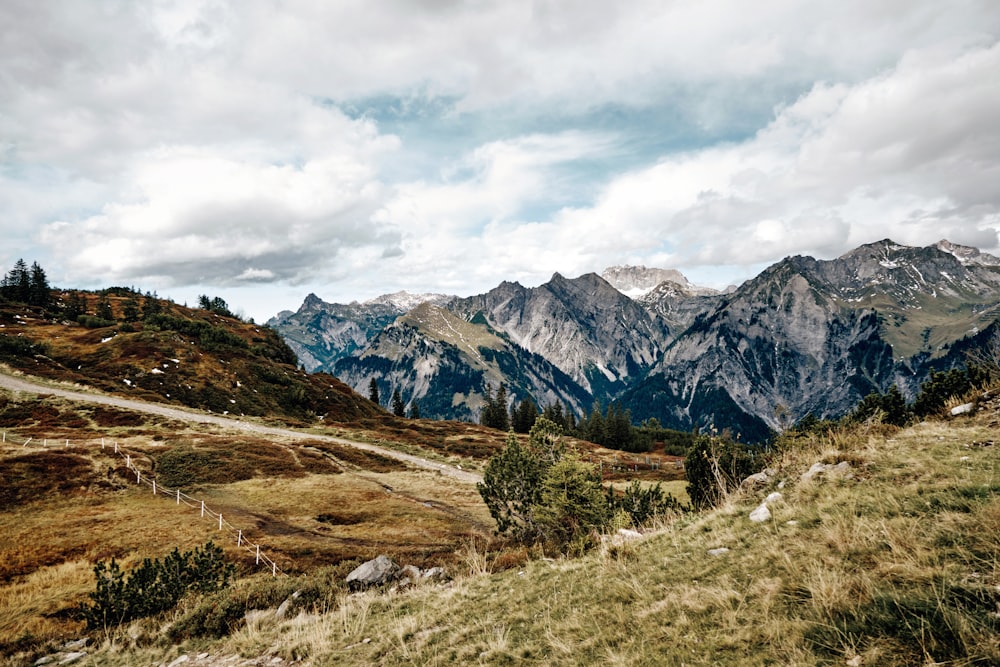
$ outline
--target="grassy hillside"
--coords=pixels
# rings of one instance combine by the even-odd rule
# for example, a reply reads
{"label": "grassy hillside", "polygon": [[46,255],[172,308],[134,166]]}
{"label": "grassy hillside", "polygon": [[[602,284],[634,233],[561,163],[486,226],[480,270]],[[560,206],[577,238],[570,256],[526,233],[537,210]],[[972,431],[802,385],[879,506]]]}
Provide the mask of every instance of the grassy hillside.
{"label": "grassy hillside", "polygon": [[220,413],[269,417],[293,424],[311,424],[317,419],[346,422],[379,417],[383,412],[330,375],[308,374],[297,367],[295,356],[275,331],[207,310],[188,308],[157,299],[156,313],[128,322],[124,311],[134,295],[63,292],[59,300],[82,299],[89,311],[97,311],[97,301],[106,301],[114,318],[84,317],[82,325],[30,306],[0,301],[0,361],[36,376],[78,383],[135,398],[184,405]]}
{"label": "grassy hillside", "polygon": [[[906,429],[837,430],[787,443],[775,463],[777,475],[768,487],[732,496],[721,508],[700,514],[677,516],[640,541],[604,548],[576,560],[531,559],[490,575],[487,571],[511,565],[481,551],[464,549],[458,577],[448,584],[349,595],[338,587],[339,574],[323,569],[284,584],[270,595],[276,601],[294,590],[326,590],[295,616],[241,623],[228,638],[175,638],[175,644],[154,638],[149,625],[128,630],[137,640],[105,641],[92,657],[96,665],[160,664],[182,654],[210,654],[190,664],[223,664],[222,656],[274,657],[303,664],[410,665],[462,664],[815,665],[997,664],[1000,659],[1000,458],[996,448],[997,404],[984,401],[978,417],[920,424]],[[261,596],[262,581],[251,579],[209,601],[193,601],[171,621],[189,629],[194,617],[205,619],[204,608],[234,597]],[[771,519],[752,523],[748,514],[775,490],[784,497],[770,503]],[[826,472],[808,475],[815,463],[830,465]]]}

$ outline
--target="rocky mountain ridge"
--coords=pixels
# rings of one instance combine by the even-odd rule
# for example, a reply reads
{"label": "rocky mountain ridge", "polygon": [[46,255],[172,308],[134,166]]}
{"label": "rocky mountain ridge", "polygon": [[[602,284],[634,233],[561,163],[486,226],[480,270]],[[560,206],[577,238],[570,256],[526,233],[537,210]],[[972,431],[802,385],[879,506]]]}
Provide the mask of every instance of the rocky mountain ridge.
{"label": "rocky mountain ridge", "polygon": [[[636,421],[653,418],[673,428],[727,427],[757,441],[811,413],[819,417],[836,417],[850,410],[865,394],[897,384],[911,397],[931,367],[962,363],[950,351],[958,341],[985,331],[1000,317],[1000,258],[945,241],[919,249],[884,240],[862,246],[830,261],[801,256],[788,257],[725,294],[696,287],[676,271],[616,266],[604,272],[615,284],[593,273],[570,279],[556,273],[548,283],[530,289],[508,281],[484,294],[463,298],[437,298],[435,320],[404,313],[391,299],[351,305],[325,304],[311,294],[297,313],[270,322],[314,367],[327,369],[361,392],[373,376],[421,406],[423,416],[474,419],[486,385],[506,384],[514,401],[529,398],[543,405],[559,400],[582,416],[593,404],[621,400]],[[444,321],[465,337],[460,340],[440,325]],[[651,278],[670,277],[644,292]],[[408,313],[430,313],[422,305]]]}

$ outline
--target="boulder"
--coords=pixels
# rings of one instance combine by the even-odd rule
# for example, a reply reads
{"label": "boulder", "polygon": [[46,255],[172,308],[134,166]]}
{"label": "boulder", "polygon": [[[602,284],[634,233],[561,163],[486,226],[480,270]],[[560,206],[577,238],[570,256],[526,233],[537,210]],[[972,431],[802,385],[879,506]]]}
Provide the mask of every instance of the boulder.
{"label": "boulder", "polygon": [[751,475],[742,480],[740,487],[741,489],[752,490],[763,487],[769,484],[777,473],[775,469],[771,468],[767,468],[759,472]]}
{"label": "boulder", "polygon": [[851,464],[845,460],[835,464],[826,464],[819,462],[812,465],[808,471],[801,476],[801,482],[808,482],[814,479],[815,477],[829,473],[835,474],[843,477],[849,479],[853,478],[853,474]]}
{"label": "boulder", "polygon": [[974,410],[974,403],[967,403],[955,407],[951,409],[950,414],[954,416],[970,413]]}
{"label": "boulder", "polygon": [[351,572],[346,578],[346,582],[350,590],[355,591],[362,590],[369,587],[382,585],[394,581],[399,577],[400,567],[385,555],[380,555],[376,558],[364,563]]}

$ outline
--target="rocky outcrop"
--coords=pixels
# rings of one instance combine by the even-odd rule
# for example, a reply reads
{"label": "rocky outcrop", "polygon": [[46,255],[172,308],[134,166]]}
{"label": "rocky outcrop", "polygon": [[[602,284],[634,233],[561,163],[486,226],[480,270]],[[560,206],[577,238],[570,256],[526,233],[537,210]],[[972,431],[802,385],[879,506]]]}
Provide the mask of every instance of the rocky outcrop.
{"label": "rocky outcrop", "polygon": [[347,576],[345,581],[351,591],[360,591],[368,588],[394,584],[404,586],[415,584],[423,581],[442,580],[446,574],[441,567],[433,567],[426,570],[422,570],[411,565],[405,565],[401,567],[386,555],[380,555],[375,558],[360,565]]}

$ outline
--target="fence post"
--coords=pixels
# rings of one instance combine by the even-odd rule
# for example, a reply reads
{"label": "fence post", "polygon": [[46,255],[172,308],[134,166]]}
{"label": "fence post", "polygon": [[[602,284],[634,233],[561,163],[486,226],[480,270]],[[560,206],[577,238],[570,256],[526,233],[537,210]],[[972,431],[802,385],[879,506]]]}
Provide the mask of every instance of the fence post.
{"label": "fence post", "polygon": [[69,440],[67,439],[65,443],[65,447],[68,448],[69,446]]}
{"label": "fence post", "polygon": [[155,479],[153,479],[152,484],[153,495],[155,496],[156,494],[156,483]]}
{"label": "fence post", "polygon": [[238,530],[238,545],[237,543],[238,548],[241,547],[242,541],[242,529]]}
{"label": "fence post", "polygon": [[43,437],[43,447],[47,447],[47,439],[44,439]]}
{"label": "fence post", "polygon": [[260,544],[256,545],[256,560],[255,564],[259,564],[260,562]]}
{"label": "fence post", "polygon": [[276,562],[272,560],[272,577],[276,577]]}
{"label": "fence post", "polygon": [[105,447],[105,441],[103,437],[101,439],[101,443],[102,451]]}
{"label": "fence post", "polygon": [[6,433],[4,430],[3,435],[3,443],[6,443]]}
{"label": "fence post", "polygon": [[140,472],[138,468],[136,468],[137,482],[137,484],[139,484],[141,479],[140,474]]}
{"label": "fence post", "polygon": [[180,503],[180,495],[181,493],[179,489],[177,489],[176,494],[176,504],[179,505]]}
{"label": "fence post", "polygon": [[203,499],[201,502],[201,517],[204,517],[205,511],[205,503]]}
{"label": "fence post", "polygon": [[126,455],[126,465],[127,469],[131,468],[130,455]]}
{"label": "fence post", "polygon": [[221,531],[223,527],[223,516],[221,512],[219,514],[219,530]]}
{"label": "fence post", "polygon": [[116,441],[114,444],[114,451],[117,455],[118,451],[118,444]]}

